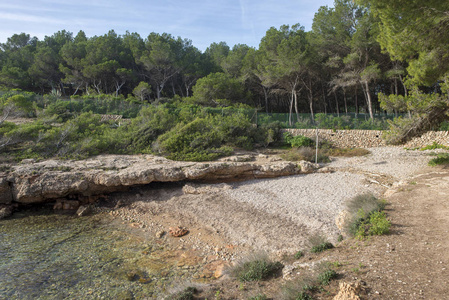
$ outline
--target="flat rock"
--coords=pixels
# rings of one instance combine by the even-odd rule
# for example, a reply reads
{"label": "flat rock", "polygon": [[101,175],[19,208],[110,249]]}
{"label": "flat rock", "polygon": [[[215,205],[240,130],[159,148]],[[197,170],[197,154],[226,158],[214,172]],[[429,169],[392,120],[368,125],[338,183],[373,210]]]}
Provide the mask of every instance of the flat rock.
{"label": "flat rock", "polygon": [[230,161],[198,162],[183,162],[173,161],[160,157],[149,155],[104,155],[78,161],[50,160],[39,162],[29,161],[13,167],[7,179],[0,177],[0,203],[8,203],[12,200],[21,203],[37,203],[48,202],[71,195],[75,195],[80,198],[112,192],[132,186],[148,184],[152,182],[171,182],[189,180],[214,181],[246,177],[251,178],[259,178],[274,177],[298,174],[301,170],[296,163],[280,161],[258,163],[258,161],[247,161],[250,156],[245,156],[242,163],[238,158]]}

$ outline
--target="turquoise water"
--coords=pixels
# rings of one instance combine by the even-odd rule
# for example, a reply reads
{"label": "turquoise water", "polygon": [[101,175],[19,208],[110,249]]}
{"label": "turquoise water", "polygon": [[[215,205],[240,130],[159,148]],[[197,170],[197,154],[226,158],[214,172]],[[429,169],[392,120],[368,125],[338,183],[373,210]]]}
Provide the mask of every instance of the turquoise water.
{"label": "turquoise water", "polygon": [[175,279],[180,279],[176,271],[176,257],[162,259],[164,251],[163,246],[152,244],[141,236],[134,235],[129,228],[106,214],[84,217],[76,217],[72,215],[55,214],[50,210],[18,212],[11,218],[0,221],[0,299],[149,299],[158,298],[165,293]]}

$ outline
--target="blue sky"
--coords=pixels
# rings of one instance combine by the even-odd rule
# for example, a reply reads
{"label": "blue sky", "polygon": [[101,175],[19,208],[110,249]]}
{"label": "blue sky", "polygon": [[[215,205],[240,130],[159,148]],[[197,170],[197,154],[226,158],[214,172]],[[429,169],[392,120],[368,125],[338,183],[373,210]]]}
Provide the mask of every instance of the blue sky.
{"label": "blue sky", "polygon": [[151,32],[161,33],[166,32],[176,36],[191,39],[194,46],[203,51],[213,42],[225,41],[231,47],[239,43],[257,47],[266,30],[273,26],[277,28],[284,24],[292,25],[298,22],[310,31],[314,15],[320,6],[333,6],[333,0],[230,0],[226,1],[214,0],[167,0],[163,1],[149,0],[44,0],[0,0],[0,43],[6,42],[7,38],[14,34],[24,32],[41,39],[63,29],[76,33],[82,29],[88,37],[106,34],[110,29],[114,29],[118,34],[123,34],[127,31],[139,33],[144,38]]}

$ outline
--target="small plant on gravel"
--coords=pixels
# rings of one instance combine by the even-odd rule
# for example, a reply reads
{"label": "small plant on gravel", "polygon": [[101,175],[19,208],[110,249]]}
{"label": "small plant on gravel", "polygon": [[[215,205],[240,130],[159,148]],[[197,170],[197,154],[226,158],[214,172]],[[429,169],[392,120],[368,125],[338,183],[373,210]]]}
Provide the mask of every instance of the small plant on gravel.
{"label": "small plant on gravel", "polygon": [[449,153],[439,153],[436,158],[431,159],[428,164],[430,166],[445,165],[449,164]]}
{"label": "small plant on gravel", "polygon": [[332,243],[328,242],[326,238],[323,236],[316,234],[317,235],[312,235],[309,239],[309,243],[311,247],[311,250],[309,250],[313,253],[317,253],[322,252],[326,250],[330,249],[334,247]]}
{"label": "small plant on gravel", "polygon": [[318,276],[318,280],[322,286],[327,285],[329,284],[331,280],[336,278],[338,274],[337,274],[335,270],[331,269],[327,269],[319,274]]}
{"label": "small plant on gravel", "polygon": [[304,255],[302,251],[299,251],[295,253],[295,256],[294,254],[295,259],[299,259]]}
{"label": "small plant on gravel", "polygon": [[449,147],[439,144],[435,142],[434,142],[430,145],[428,145],[419,149],[422,151],[429,150],[433,150],[440,149],[449,150]]}
{"label": "small plant on gravel", "polygon": [[275,262],[269,259],[267,253],[259,253],[250,256],[244,259],[239,262],[233,267],[230,270],[231,275],[236,278],[243,282],[263,280],[273,276],[284,266],[279,262]]}

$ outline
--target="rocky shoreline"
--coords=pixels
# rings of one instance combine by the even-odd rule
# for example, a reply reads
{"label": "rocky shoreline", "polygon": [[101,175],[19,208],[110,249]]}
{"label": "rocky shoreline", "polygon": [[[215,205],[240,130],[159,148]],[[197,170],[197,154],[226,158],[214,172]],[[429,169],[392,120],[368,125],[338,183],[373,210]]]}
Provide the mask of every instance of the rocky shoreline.
{"label": "rocky shoreline", "polygon": [[55,209],[76,209],[80,206],[92,203],[112,192],[125,190],[130,187],[144,185],[154,182],[167,182],[190,181],[208,182],[238,179],[270,178],[312,172],[316,167],[312,164],[304,161],[297,163],[283,161],[278,157],[259,154],[247,154],[225,158],[221,160],[212,162],[178,162],[151,155],[105,155],[78,161],[70,160],[49,160],[38,162],[32,159],[23,160],[20,164],[8,167],[8,172],[0,173],[0,204],[5,215],[11,210],[11,205],[20,204],[34,204],[55,202]]}

